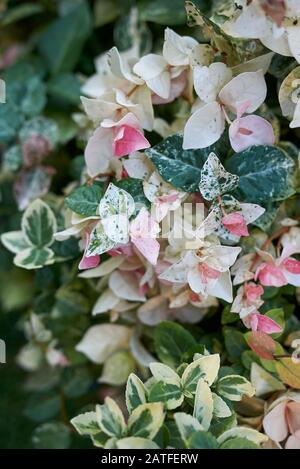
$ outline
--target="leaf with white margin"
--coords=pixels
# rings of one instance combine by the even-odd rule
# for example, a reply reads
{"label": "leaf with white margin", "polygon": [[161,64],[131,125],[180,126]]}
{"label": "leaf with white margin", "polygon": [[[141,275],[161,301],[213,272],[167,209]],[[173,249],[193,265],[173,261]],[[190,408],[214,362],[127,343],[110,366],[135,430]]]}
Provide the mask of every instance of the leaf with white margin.
{"label": "leaf with white margin", "polygon": [[25,238],[22,231],[10,231],[12,232],[8,232],[1,235],[1,241],[4,246],[11,252],[15,254],[16,254],[22,251],[30,246]]}
{"label": "leaf with white margin", "polygon": [[95,315],[105,313],[115,308],[120,301],[120,299],[108,288],[102,293],[93,307],[92,311],[92,315],[95,316]]}
{"label": "leaf with white margin", "polygon": [[153,439],[156,435],[160,429],[163,424],[164,418],[163,404],[161,403],[148,403],[140,405],[134,409],[130,416],[128,420],[128,431],[129,435],[139,437]]}
{"label": "leaf with white margin", "polygon": [[207,67],[202,67],[198,66],[194,68],[194,87],[197,94],[201,100],[207,103],[211,102],[216,101],[218,95],[223,86],[230,81],[232,77],[232,73],[231,69],[221,62],[216,62]]}
{"label": "leaf with white margin", "polygon": [[213,354],[211,355],[202,357],[189,364],[185,370],[182,376],[181,382],[183,387],[185,391],[188,391],[188,393],[195,393],[197,385],[199,379],[202,378],[211,386],[217,376],[219,370],[220,364],[220,356],[217,354]]}
{"label": "leaf with white margin", "polygon": [[249,101],[249,106],[245,112],[250,113],[254,112],[265,100],[267,93],[267,88],[263,72],[262,70],[255,72],[246,72],[239,75],[234,78],[226,85],[222,89],[219,94],[220,99],[232,112],[236,113],[239,103],[246,101]]}
{"label": "leaf with white margin", "polygon": [[155,442],[150,439],[138,437],[129,437],[120,439],[116,442],[117,449],[152,449],[156,450],[160,448],[159,447]]}
{"label": "leaf with white margin", "polygon": [[255,389],[251,383],[244,377],[239,375],[227,375],[222,378],[218,381],[217,388],[218,393],[222,396],[232,401],[240,401],[244,395],[250,397],[255,394]]}
{"label": "leaf with white margin", "polygon": [[204,430],[202,426],[196,418],[189,414],[182,412],[178,412],[174,414],[174,418],[180,434],[183,441],[186,441],[194,431],[202,431]]}
{"label": "leaf with white margin", "polygon": [[251,428],[239,426],[240,427],[235,427],[228,430],[221,434],[217,439],[219,444],[222,444],[223,442],[236,437],[245,438],[259,445],[264,442],[268,441],[268,436],[265,435]]}
{"label": "leaf with white margin", "polygon": [[164,34],[163,56],[171,66],[185,66],[189,65],[190,61],[190,55],[194,47],[198,45],[198,42],[194,38],[187,36],[181,36],[169,28],[166,28]]}
{"label": "leaf with white margin", "polygon": [[138,282],[134,273],[130,272],[119,271],[115,271],[110,275],[109,282],[109,286],[115,295],[123,299],[131,301],[140,301],[144,302],[146,299],[145,295],[140,292]]}
{"label": "leaf with white margin", "polygon": [[119,407],[114,400],[109,397],[106,397],[103,405],[96,405],[96,411],[97,421],[100,428],[103,432],[110,436],[119,438],[125,435],[126,429],[126,425],[123,414]]}
{"label": "leaf with white margin", "polygon": [[286,389],[283,383],[270,373],[256,363],[254,361],[251,365],[251,375],[250,373],[251,382],[255,389],[255,395],[259,397],[259,396],[263,396],[271,393],[275,393],[277,391],[282,391]]}
{"label": "leaf with white margin", "polygon": [[140,379],[133,373],[131,373],[128,378],[126,386],[126,394],[125,392],[126,400],[126,407],[130,415],[134,409],[138,407],[138,406],[147,402],[146,397],[146,389],[144,385]]}
{"label": "leaf with white margin", "polygon": [[206,200],[212,200],[219,196],[223,194],[231,191],[237,187],[239,182],[239,177],[226,171],[218,158],[214,153],[210,153],[202,169],[201,174],[201,179],[199,184],[199,188],[202,195]]}
{"label": "leaf with white margin", "polygon": [[200,378],[197,385],[195,396],[193,416],[197,419],[205,431],[209,430],[210,425],[213,415],[214,402],[213,401],[212,393],[208,384],[204,379]]}
{"label": "leaf with white margin", "polygon": [[36,269],[41,268],[46,265],[53,264],[54,262],[54,254],[52,250],[46,247],[38,248],[33,247],[29,247],[19,252],[15,257],[13,261],[16,266],[24,268],[29,270],[32,269]]}
{"label": "leaf with white margin", "polygon": [[201,107],[190,117],[186,123],[184,130],[183,148],[184,150],[205,148],[217,142],[223,133],[225,128],[225,119],[220,106],[217,102],[212,102]]}
{"label": "leaf with white margin", "polygon": [[89,244],[86,250],[86,257],[102,254],[115,247],[116,243],[109,238],[105,232],[103,226],[100,221],[96,226],[91,232]]}
{"label": "leaf with white margin", "polygon": [[48,205],[40,199],[37,199],[29,205],[23,215],[21,225],[22,231],[26,240],[30,245],[38,248],[49,247],[53,243],[54,239],[53,235],[57,230],[57,225],[55,215]]}
{"label": "leaf with white margin", "polygon": [[122,349],[129,349],[129,343],[132,332],[131,328],[122,325],[112,324],[98,324],[89,328],[80,342],[76,345],[75,349],[84,354],[93,362],[99,364],[104,363],[109,356],[116,351]]}
{"label": "leaf with white margin", "polygon": [[213,416],[217,418],[224,418],[228,417],[232,415],[232,412],[229,407],[226,403],[221,397],[214,393],[212,393],[213,403]]}
{"label": "leaf with white margin", "polygon": [[149,366],[152,374],[154,378],[158,381],[162,381],[168,383],[175,384],[180,387],[181,381],[179,375],[171,368],[168,366],[158,362],[156,363],[151,363]]}
{"label": "leaf with white margin", "polygon": [[181,386],[170,382],[161,381],[157,381],[150,387],[148,395],[148,402],[162,402],[167,410],[172,410],[176,408],[180,407],[184,399],[184,395],[182,391]]}
{"label": "leaf with white margin", "polygon": [[121,255],[117,255],[119,256],[114,256],[103,262],[97,267],[92,269],[89,269],[79,274],[78,277],[85,278],[100,278],[110,274],[120,266],[124,261],[125,257]]}
{"label": "leaf with white margin", "polygon": [[91,412],[87,412],[79,415],[73,418],[70,422],[75,428],[80,435],[95,435],[100,432],[100,429],[97,420],[96,412],[92,411]]}

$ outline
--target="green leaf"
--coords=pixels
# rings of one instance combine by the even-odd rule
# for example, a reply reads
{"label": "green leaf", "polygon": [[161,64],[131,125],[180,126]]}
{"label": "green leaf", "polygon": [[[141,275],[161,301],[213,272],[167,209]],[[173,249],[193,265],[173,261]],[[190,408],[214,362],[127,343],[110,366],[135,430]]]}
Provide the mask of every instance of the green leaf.
{"label": "green leaf", "polygon": [[197,431],[192,434],[188,440],[187,445],[188,449],[218,449],[219,445],[217,440],[211,433],[203,431]]}
{"label": "green leaf", "polygon": [[78,105],[80,101],[81,85],[79,80],[75,74],[69,73],[63,73],[53,77],[49,80],[48,85],[48,93],[55,98],[66,102],[73,105]]}
{"label": "green leaf", "polygon": [[143,205],[147,208],[151,208],[151,204],[147,198],[145,197],[143,187],[143,180],[134,178],[125,178],[127,179],[122,179],[118,181],[114,180],[114,185],[124,190],[131,195],[134,200],[134,201],[138,206],[139,210]]}
{"label": "green leaf", "polygon": [[261,449],[258,445],[251,441],[246,438],[241,438],[237,437],[235,438],[229,439],[223,443],[220,447],[220,449]]}
{"label": "green leaf", "polygon": [[247,379],[242,376],[236,375],[229,375],[222,378],[218,381],[217,388],[217,392],[227,399],[234,401],[240,401],[244,395],[250,397],[255,394],[255,389],[252,385]]}
{"label": "green leaf", "polygon": [[114,21],[122,12],[122,7],[121,2],[114,0],[96,0],[94,6],[94,23],[95,27],[103,26]]}
{"label": "green leaf", "polygon": [[91,31],[92,24],[90,11],[87,2],[83,1],[78,6],[73,8],[70,12],[52,22],[42,34],[39,43],[39,49],[41,54],[47,63],[52,74],[59,74],[57,73],[72,71],[80,57],[83,46]]}
{"label": "green leaf", "polygon": [[119,407],[112,398],[106,397],[104,405],[97,405],[96,408],[97,421],[100,428],[104,433],[110,436],[120,438],[125,435],[126,430],[126,426],[124,418],[122,413]]}
{"label": "green leaf", "polygon": [[142,404],[146,403],[146,389],[144,385],[140,379],[133,373],[131,373],[127,380],[126,391],[126,404],[129,414],[137,407]]}
{"label": "green leaf", "polygon": [[203,378],[210,386],[217,377],[220,365],[220,357],[217,353],[212,355],[204,356],[196,360],[187,366],[183,373],[182,378],[182,385],[186,394],[192,394],[196,392],[197,385],[200,378]]}
{"label": "green leaf", "polygon": [[163,424],[164,419],[163,404],[161,403],[147,403],[141,405],[134,409],[128,420],[128,432],[130,436],[140,437],[142,438],[153,439]]}
{"label": "green leaf", "polygon": [[196,345],[196,342],[193,336],[180,325],[170,321],[163,321],[155,328],[154,337],[155,348],[157,355],[162,362],[174,368],[178,367],[181,363],[181,358],[184,353],[188,351],[188,349]]}
{"label": "green leaf", "polygon": [[93,412],[87,412],[83,414],[81,414],[73,418],[70,423],[72,424],[80,435],[95,435],[97,434],[101,431],[97,422],[97,417],[96,412],[91,411]]}
{"label": "green leaf", "polygon": [[35,429],[32,438],[34,448],[39,449],[66,449],[70,447],[71,443],[71,437],[70,430],[67,426],[60,422],[50,422],[39,426]]}
{"label": "green leaf", "polygon": [[14,145],[4,152],[3,157],[3,166],[4,170],[15,171],[17,171],[22,166],[23,162],[23,158],[22,147],[19,145]]}
{"label": "green leaf", "polygon": [[24,116],[19,111],[16,107],[7,102],[5,105],[0,105],[0,141],[4,143],[8,143],[12,141],[16,135],[17,132],[21,126],[24,119]]}
{"label": "green leaf", "polygon": [[164,381],[159,381],[150,387],[148,398],[149,402],[163,402],[167,409],[174,409],[180,406],[183,402],[184,396],[180,387],[175,384],[163,382]]}
{"label": "green leaf", "polygon": [[8,25],[18,21],[35,15],[40,13],[44,11],[44,6],[36,2],[26,2],[21,5],[17,5],[7,10],[1,20],[2,25]]}
{"label": "green leaf", "polygon": [[207,158],[211,152],[215,152],[220,159],[228,153],[228,147],[222,138],[215,144],[204,149],[194,150],[183,150],[182,146],[183,142],[183,137],[178,134],[167,138],[162,142],[147,150],[145,152],[156,167],[162,178],[167,182],[184,191],[191,192],[199,191],[199,185],[201,178],[201,170]]}
{"label": "green leaf", "polygon": [[24,412],[25,416],[36,422],[42,422],[51,418],[57,415],[60,409],[60,399],[58,395],[52,394],[42,394],[38,393],[32,395],[29,400],[25,407]]}
{"label": "green leaf", "polygon": [[248,349],[247,344],[244,337],[242,333],[232,328],[226,327],[224,329],[224,337],[226,349],[229,355],[230,360],[234,362],[240,359],[241,354],[243,351]]}
{"label": "green leaf", "polygon": [[85,217],[94,216],[97,214],[97,210],[101,199],[104,193],[103,184],[99,183],[94,183],[91,185],[86,184],[74,190],[65,200],[67,207],[79,214]]}
{"label": "green leaf", "polygon": [[186,23],[186,16],[184,8],[184,0],[143,0],[139,6],[139,12],[141,20],[148,21],[164,25],[178,25]]}
{"label": "green leaf", "polygon": [[294,169],[294,161],[284,151],[275,146],[253,146],[231,157],[227,162],[225,166],[228,171],[232,171],[240,177],[239,182],[239,186],[235,193],[238,200],[249,202],[258,203],[283,200],[293,195],[294,191],[293,187],[292,176]]}
{"label": "green leaf", "polygon": [[56,218],[49,206],[40,199],[37,199],[30,204],[24,213],[22,219],[22,231],[26,240],[31,246],[38,248],[43,248],[49,246],[53,243],[53,235],[57,230]]}

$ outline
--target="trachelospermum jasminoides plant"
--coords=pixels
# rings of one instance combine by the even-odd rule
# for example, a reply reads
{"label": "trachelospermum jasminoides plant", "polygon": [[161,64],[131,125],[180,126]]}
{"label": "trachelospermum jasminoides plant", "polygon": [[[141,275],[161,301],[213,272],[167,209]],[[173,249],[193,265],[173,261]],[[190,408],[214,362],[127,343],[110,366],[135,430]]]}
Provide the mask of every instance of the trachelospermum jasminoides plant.
{"label": "trachelospermum jasminoides plant", "polygon": [[[118,26],[115,35],[119,48],[113,47],[96,59],[96,73],[82,83],[81,108],[72,114],[79,140],[85,147],[77,175],[62,188],[65,195],[46,194],[51,177],[43,187],[41,173],[51,175],[41,162],[64,141],[49,118],[32,119],[18,141],[10,140],[4,161],[22,181],[31,180],[30,189],[18,201],[22,213],[21,228],[1,234],[2,244],[14,254],[14,265],[29,270],[35,269],[41,285],[45,285],[23,323],[28,343],[18,354],[18,363],[28,371],[41,371],[46,366],[64,377],[77,366],[88,384],[96,381],[118,387],[126,383],[127,418],[110,397],[93,412],[84,413],[71,421],[80,434],[90,435],[95,445],[108,448],[155,448],[254,447],[267,441],[257,430],[266,432],[269,444],[300,448],[297,402],[300,385],[299,343],[300,325],[294,306],[299,299],[300,275],[299,147],[300,108],[299,101],[300,78],[299,65],[300,10],[295,0],[254,0],[221,2],[203,15],[191,1],[185,2],[190,35],[180,35],[167,26],[162,46],[147,40],[147,13],[133,7],[127,18],[132,36],[125,51],[120,43]],[[277,413],[288,415],[283,432],[276,431],[272,422]],[[187,323],[190,332],[172,321]],[[72,311],[78,321],[73,329]],[[14,167],[17,156],[24,162]]]}

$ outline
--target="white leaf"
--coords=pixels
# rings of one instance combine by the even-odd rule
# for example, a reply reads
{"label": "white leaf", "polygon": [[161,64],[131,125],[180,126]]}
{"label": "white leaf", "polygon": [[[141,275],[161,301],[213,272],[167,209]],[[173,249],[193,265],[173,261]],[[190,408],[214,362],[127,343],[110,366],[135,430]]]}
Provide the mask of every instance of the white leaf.
{"label": "white leaf", "polygon": [[232,112],[236,113],[239,103],[246,101],[249,101],[249,106],[246,111],[248,113],[254,112],[265,100],[267,92],[267,89],[263,71],[261,70],[256,72],[245,72],[232,79],[228,84],[223,87],[219,94],[219,98],[221,99],[222,103],[226,105]]}
{"label": "white leaf", "polygon": [[220,106],[216,101],[203,106],[193,114],[188,120],[185,126],[184,130],[183,149],[199,149],[208,147],[220,139],[225,127],[225,120]]}

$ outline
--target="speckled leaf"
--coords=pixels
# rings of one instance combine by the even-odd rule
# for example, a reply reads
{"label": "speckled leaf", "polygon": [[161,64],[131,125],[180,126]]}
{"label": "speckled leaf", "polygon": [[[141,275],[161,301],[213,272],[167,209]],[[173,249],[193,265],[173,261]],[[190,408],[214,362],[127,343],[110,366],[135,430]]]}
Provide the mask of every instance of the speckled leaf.
{"label": "speckled leaf", "polygon": [[212,200],[221,195],[225,193],[230,192],[237,187],[239,181],[239,177],[226,171],[222,164],[220,162],[219,158],[212,152],[208,157],[201,171],[201,178],[199,186],[202,196],[207,200]]}
{"label": "speckled leaf", "polygon": [[87,257],[95,255],[99,255],[111,249],[115,246],[115,242],[108,238],[108,237],[104,231],[103,225],[100,221],[91,233],[90,240],[86,253]]}

